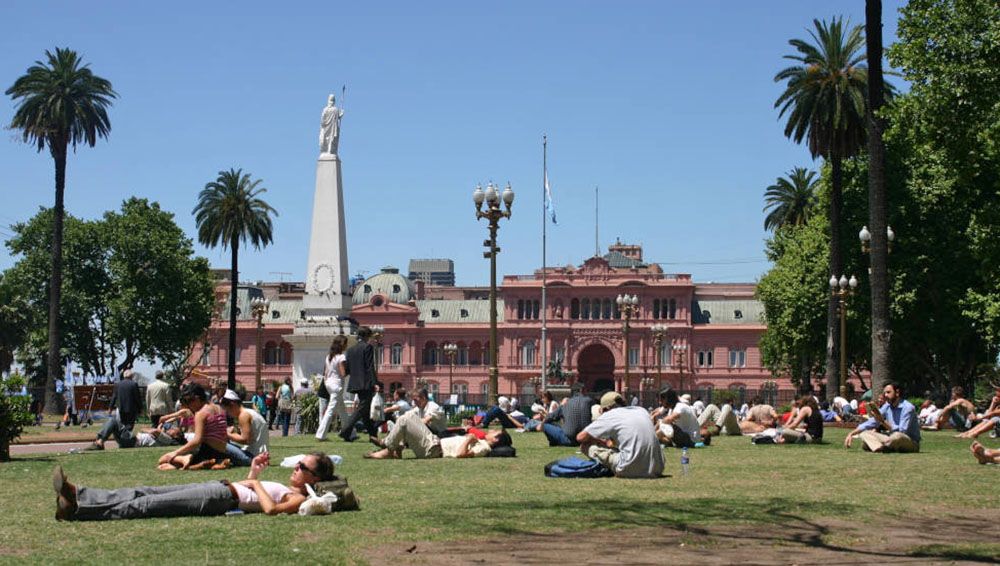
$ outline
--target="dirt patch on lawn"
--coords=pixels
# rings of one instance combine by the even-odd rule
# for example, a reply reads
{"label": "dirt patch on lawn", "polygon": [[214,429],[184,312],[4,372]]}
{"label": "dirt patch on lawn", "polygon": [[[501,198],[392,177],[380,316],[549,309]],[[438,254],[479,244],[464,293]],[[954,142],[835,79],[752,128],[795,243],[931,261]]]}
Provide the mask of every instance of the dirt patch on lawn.
{"label": "dirt patch on lawn", "polygon": [[374,564],[424,564],[447,565],[470,564],[628,564],[641,565],[684,564],[851,564],[860,563],[897,564],[970,564],[1000,563],[1000,510],[979,511],[970,516],[917,520],[888,519],[862,525],[831,519],[796,519],[777,525],[719,525],[601,530],[584,533],[552,534],[516,533],[498,538],[440,542],[412,542],[367,549],[363,558]]}

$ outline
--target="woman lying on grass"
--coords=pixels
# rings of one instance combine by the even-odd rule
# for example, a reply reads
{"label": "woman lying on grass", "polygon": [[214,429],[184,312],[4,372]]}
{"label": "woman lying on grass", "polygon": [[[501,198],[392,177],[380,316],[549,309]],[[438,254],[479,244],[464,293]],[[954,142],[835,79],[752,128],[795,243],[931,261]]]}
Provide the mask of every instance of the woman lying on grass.
{"label": "woman lying on grass", "polygon": [[196,516],[218,516],[236,509],[249,513],[262,512],[269,515],[296,513],[307,497],[306,485],[333,479],[334,467],[329,457],[322,452],[314,452],[303,457],[293,470],[287,486],[276,482],[257,480],[258,476],[269,464],[269,453],[264,453],[254,457],[247,479],[233,484],[226,480],[218,480],[201,483],[166,486],[126,488],[110,490],[77,486],[68,481],[61,467],[57,465],[53,472],[53,486],[57,494],[56,520],[107,520],[161,517]]}

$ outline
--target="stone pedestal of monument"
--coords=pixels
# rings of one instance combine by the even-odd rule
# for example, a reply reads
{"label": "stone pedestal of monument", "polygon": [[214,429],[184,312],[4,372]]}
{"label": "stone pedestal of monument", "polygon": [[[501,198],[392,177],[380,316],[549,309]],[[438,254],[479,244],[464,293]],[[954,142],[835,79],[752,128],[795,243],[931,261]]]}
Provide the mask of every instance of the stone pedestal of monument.
{"label": "stone pedestal of monument", "polygon": [[334,335],[349,335],[349,345],[354,342],[356,327],[348,318],[352,307],[349,287],[346,230],[340,159],[336,153],[339,140],[339,118],[343,113],[333,106],[333,96],[324,112],[320,135],[321,153],[317,161],[316,180],[306,280],[306,293],[303,299],[301,316],[292,334],[283,336],[293,347],[293,377],[295,381],[323,374],[325,359]]}

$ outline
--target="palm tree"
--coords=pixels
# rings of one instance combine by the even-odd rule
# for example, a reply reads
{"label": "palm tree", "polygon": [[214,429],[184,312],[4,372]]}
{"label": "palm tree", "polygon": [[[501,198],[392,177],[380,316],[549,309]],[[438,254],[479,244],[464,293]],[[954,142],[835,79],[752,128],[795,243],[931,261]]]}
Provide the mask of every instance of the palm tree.
{"label": "palm tree", "polygon": [[872,366],[872,390],[877,391],[891,381],[890,348],[891,332],[890,325],[887,264],[888,258],[888,242],[886,234],[888,210],[885,176],[885,147],[882,137],[885,124],[879,112],[884,103],[886,90],[883,84],[882,57],[882,8],[880,0],[866,0],[867,63],[870,70],[870,80],[868,86],[869,105],[868,120],[869,184],[869,225],[872,231],[871,248],[871,276],[870,281],[872,313],[871,324]]}
{"label": "palm tree", "polygon": [[237,296],[239,275],[238,268],[238,253],[240,243],[249,240],[256,250],[272,242],[273,227],[271,215],[277,216],[277,212],[259,197],[267,190],[258,186],[262,180],[252,180],[250,174],[244,174],[241,169],[231,169],[227,171],[220,171],[216,180],[207,184],[200,193],[198,203],[193,211],[198,229],[198,239],[200,243],[213,248],[220,245],[231,249],[231,273],[230,322],[228,358],[228,388],[235,389]]}
{"label": "palm tree", "polygon": [[52,271],[49,289],[49,306],[47,368],[45,411],[51,413],[59,412],[55,383],[62,372],[60,318],[65,177],[68,148],[83,143],[93,147],[98,137],[107,138],[111,128],[107,110],[117,96],[110,82],[93,74],[74,50],[56,48],[55,53],[46,51],[47,63],[37,61],[4,92],[18,103],[9,127],[21,131],[24,141],[36,146],[39,152],[48,147],[55,164],[55,195],[52,249]]}
{"label": "palm tree", "polygon": [[[798,143],[807,140],[809,150],[814,158],[821,156],[831,164],[831,200],[829,212],[830,236],[830,272],[839,276],[842,272],[840,233],[842,201],[842,160],[856,154],[866,142],[865,120],[867,77],[862,27],[845,24],[842,18],[835,18],[830,22],[814,20],[814,30],[810,31],[813,43],[798,39],[789,40],[798,53],[784,57],[799,63],[776,73],[775,82],[787,81],[785,90],[775,102],[775,108],[780,108],[780,116],[789,115],[784,134]],[[829,396],[837,394],[839,387],[836,301],[831,295],[828,308],[828,331],[826,369]]]}
{"label": "palm tree", "polygon": [[776,179],[776,183],[766,188],[764,211],[771,209],[765,219],[764,226],[765,230],[772,231],[787,225],[801,226],[807,223],[816,202],[816,186],[819,180],[814,180],[815,172],[802,167],[797,167],[788,172],[788,177],[780,177]]}

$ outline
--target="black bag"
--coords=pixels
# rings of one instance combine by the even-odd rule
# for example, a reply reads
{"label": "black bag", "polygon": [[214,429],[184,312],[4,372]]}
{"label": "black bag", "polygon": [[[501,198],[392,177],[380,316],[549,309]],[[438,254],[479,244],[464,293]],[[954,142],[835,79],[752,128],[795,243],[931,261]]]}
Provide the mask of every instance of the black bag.
{"label": "black bag", "polygon": [[334,475],[332,480],[319,482],[314,485],[314,489],[319,497],[328,492],[336,494],[338,500],[332,506],[332,512],[360,510],[359,501],[349,485],[346,477]]}
{"label": "black bag", "polygon": [[500,446],[492,449],[487,455],[487,457],[502,458],[509,458],[516,457],[516,451],[515,447],[511,446]]}

